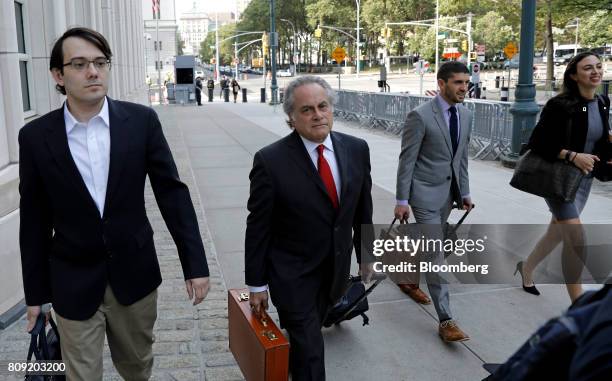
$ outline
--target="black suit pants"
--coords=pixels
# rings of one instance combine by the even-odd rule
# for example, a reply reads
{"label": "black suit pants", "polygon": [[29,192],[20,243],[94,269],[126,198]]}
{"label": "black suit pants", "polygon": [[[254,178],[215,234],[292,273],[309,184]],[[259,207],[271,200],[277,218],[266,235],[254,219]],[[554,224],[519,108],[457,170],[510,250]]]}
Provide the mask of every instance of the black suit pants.
{"label": "black suit pants", "polygon": [[327,259],[317,272],[321,277],[318,290],[313,290],[317,295],[315,304],[307,312],[282,311],[278,310],[281,326],[289,332],[290,350],[289,366],[293,381],[325,381],[324,343],[321,328],[330,306],[329,293],[331,285],[333,266],[333,261]]}

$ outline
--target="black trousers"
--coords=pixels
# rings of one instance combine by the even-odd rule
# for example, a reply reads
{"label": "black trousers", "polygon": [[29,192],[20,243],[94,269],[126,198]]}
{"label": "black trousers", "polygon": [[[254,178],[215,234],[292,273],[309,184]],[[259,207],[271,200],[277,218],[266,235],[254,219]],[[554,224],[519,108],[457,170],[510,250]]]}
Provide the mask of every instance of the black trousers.
{"label": "black trousers", "polygon": [[201,90],[197,89],[196,89],[195,93],[197,104],[199,105],[203,104],[201,102]]}
{"label": "black trousers", "polygon": [[325,381],[324,341],[321,330],[323,322],[331,306],[329,298],[333,267],[333,261],[326,261],[317,273],[321,276],[318,289],[313,290],[316,294],[315,302],[309,310],[299,312],[278,310],[281,325],[289,334],[290,347],[289,366],[293,381]]}

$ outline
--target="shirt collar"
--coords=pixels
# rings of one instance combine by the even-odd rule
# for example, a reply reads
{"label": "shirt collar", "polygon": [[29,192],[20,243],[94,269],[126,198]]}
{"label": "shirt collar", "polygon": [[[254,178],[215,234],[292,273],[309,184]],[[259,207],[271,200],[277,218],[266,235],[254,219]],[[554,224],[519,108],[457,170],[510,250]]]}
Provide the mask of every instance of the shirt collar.
{"label": "shirt collar", "polygon": [[[76,119],[71,113],[68,108],[67,101],[64,104],[64,117],[66,128],[67,134],[70,134],[74,127],[79,123]],[[96,118],[100,118],[104,122],[105,126],[109,127],[109,112],[107,99],[105,96],[103,106],[99,113],[90,119],[90,121]]]}
{"label": "shirt collar", "polygon": [[441,108],[443,112],[447,113],[452,105],[447,102],[440,94],[436,95],[436,96],[438,103]]}
{"label": "shirt collar", "polygon": [[309,153],[316,150],[319,145],[322,144],[324,145],[324,147],[332,152],[334,151],[330,132],[327,136],[323,143],[318,143],[309,140],[300,135],[300,138],[302,139],[304,146],[305,144],[306,149]]}

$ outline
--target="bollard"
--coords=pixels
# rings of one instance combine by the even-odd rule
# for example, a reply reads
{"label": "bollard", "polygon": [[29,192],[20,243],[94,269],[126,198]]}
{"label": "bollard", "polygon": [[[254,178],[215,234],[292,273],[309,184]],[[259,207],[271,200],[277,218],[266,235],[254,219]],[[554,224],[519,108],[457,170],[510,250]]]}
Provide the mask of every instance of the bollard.
{"label": "bollard", "polygon": [[208,88],[208,102],[213,102],[213,93],[214,89],[210,88]]}
{"label": "bollard", "polygon": [[279,102],[282,103],[283,103],[284,99],[284,88],[279,88]]}
{"label": "bollard", "polygon": [[224,102],[229,102],[229,88],[225,88],[224,90],[223,88]]}
{"label": "bollard", "polygon": [[243,103],[247,103],[247,90],[246,88],[242,88],[242,101]]}
{"label": "bollard", "polygon": [[496,76],[495,79],[495,87],[496,89],[500,87],[500,76]]}
{"label": "bollard", "polygon": [[266,89],[264,88],[260,88],[260,101],[261,103],[265,103],[266,101]]}
{"label": "bollard", "polygon": [[509,92],[509,88],[507,87],[503,87],[502,86],[500,95],[501,95],[500,101],[508,101]]}

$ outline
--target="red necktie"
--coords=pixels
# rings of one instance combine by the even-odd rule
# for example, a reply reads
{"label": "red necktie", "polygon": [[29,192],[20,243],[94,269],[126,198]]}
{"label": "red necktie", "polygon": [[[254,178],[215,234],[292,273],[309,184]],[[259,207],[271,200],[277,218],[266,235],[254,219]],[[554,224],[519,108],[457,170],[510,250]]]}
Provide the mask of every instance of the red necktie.
{"label": "red necktie", "polygon": [[334,208],[337,209],[339,205],[336,187],[332,173],[329,165],[323,154],[324,149],[324,145],[320,144],[317,148],[318,154],[318,171],[325,186],[328,194],[332,202]]}

